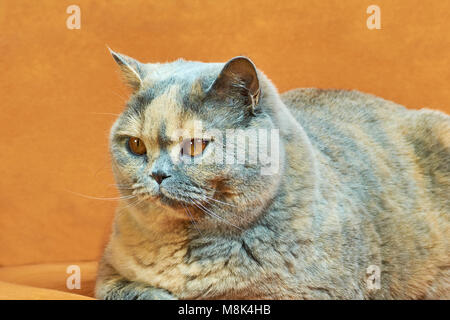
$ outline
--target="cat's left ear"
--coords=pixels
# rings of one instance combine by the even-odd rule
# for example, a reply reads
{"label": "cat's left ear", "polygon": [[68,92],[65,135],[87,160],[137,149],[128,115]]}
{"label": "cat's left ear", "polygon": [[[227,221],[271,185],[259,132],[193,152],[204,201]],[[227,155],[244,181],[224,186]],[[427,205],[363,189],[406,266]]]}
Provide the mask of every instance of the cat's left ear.
{"label": "cat's left ear", "polygon": [[255,66],[249,58],[241,56],[239,56],[232,59],[226,63],[219,75],[210,88],[208,92],[222,99],[232,99],[232,101],[238,101],[244,105],[249,107],[252,114],[258,103],[260,95],[260,86]]}
{"label": "cat's left ear", "polygon": [[142,85],[143,80],[145,75],[144,70],[144,65],[138,61],[132,58],[122,54],[115,52],[108,48],[111,54],[116,62],[119,66],[125,81],[133,90],[133,91],[137,91]]}

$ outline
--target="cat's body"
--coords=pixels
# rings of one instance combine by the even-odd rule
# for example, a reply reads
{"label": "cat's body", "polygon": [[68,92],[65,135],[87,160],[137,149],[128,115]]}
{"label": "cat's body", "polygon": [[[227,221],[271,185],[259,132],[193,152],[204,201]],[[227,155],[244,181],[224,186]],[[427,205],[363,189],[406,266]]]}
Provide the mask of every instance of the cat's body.
{"label": "cat's body", "polygon": [[[253,119],[266,115],[270,127],[280,129],[280,171],[268,180],[254,181],[245,177],[218,191],[213,210],[234,225],[204,217],[192,207],[189,215],[181,216],[178,209],[173,210],[157,202],[136,208],[124,202],[116,214],[114,230],[101,263],[97,285],[97,297],[114,299],[241,299],[361,299],[376,298],[399,299],[450,298],[450,199],[450,117],[440,112],[426,110],[412,111],[373,96],[355,92],[309,89],[295,90],[279,95],[263,74],[258,72],[262,97],[257,105],[263,111]],[[380,288],[374,288],[368,277],[379,270]],[[164,104],[179,100],[168,97],[171,90],[163,90]],[[249,120],[246,127],[257,127],[265,120]],[[240,196],[244,187],[257,196]],[[116,178],[122,183],[123,174],[115,169]],[[189,219],[191,215],[198,221],[195,226]],[[156,104],[154,96],[149,105]]]}

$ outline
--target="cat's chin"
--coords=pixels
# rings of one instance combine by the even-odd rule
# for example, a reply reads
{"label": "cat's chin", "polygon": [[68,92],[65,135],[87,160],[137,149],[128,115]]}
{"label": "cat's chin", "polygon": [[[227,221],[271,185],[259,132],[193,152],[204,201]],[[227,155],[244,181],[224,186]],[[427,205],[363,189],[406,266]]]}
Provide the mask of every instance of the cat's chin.
{"label": "cat's chin", "polygon": [[180,212],[185,216],[185,208],[191,205],[182,200],[176,198],[167,190],[163,188],[144,194],[142,192],[140,195],[140,200],[138,200],[138,204],[134,206],[135,208],[145,212],[149,210],[158,209],[163,209],[172,212]]}
{"label": "cat's chin", "polygon": [[158,205],[162,207],[171,209],[176,210],[184,209],[182,201],[175,199],[163,189],[160,189],[158,193],[152,197],[151,201]]}
{"label": "cat's chin", "polygon": [[162,194],[156,198],[157,203],[164,207],[168,207],[172,209],[182,209],[183,207],[182,203],[181,202],[168,197]]}

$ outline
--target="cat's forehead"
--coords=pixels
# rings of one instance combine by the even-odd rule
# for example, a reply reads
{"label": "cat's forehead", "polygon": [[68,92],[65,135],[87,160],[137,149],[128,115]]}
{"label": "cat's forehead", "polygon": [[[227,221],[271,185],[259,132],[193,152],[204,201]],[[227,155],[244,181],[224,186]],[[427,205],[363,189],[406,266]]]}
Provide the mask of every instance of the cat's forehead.
{"label": "cat's forehead", "polygon": [[201,112],[195,111],[196,105],[205,93],[205,91],[212,83],[220,70],[220,68],[213,68],[209,65],[205,68],[203,63],[177,63],[160,72],[158,77],[154,76],[146,82],[143,88],[130,100],[125,115],[127,120],[124,124],[137,135],[144,137],[149,140],[163,144],[169,143],[181,131],[189,132],[190,135],[194,135],[195,125],[201,118]]}
{"label": "cat's forehead", "polygon": [[207,63],[179,60],[173,62],[160,64],[156,67],[153,65],[152,71],[148,73],[143,82],[143,86],[136,96],[141,108],[147,109],[154,106],[163,104],[170,105],[176,105],[180,107],[189,107],[189,101],[193,101],[196,96],[201,96],[213,82],[217,77],[223,65],[219,63]]}
{"label": "cat's forehead", "polygon": [[160,142],[163,140],[170,140],[170,137],[176,130],[183,129],[186,123],[194,115],[189,115],[189,113],[185,112],[185,107],[183,104],[184,99],[183,98],[184,93],[180,84],[174,83],[175,84],[168,85],[147,104],[143,106],[141,119],[142,123],[142,127],[141,131],[143,135],[151,139],[157,138]]}
{"label": "cat's forehead", "polygon": [[167,63],[162,63],[157,65],[151,64],[147,65],[151,71],[147,75],[145,80],[154,83],[172,81],[176,81],[180,83],[189,83],[199,78],[208,78],[217,76],[224,64],[222,63],[208,63],[193,61],[188,61],[180,59],[173,62]]}

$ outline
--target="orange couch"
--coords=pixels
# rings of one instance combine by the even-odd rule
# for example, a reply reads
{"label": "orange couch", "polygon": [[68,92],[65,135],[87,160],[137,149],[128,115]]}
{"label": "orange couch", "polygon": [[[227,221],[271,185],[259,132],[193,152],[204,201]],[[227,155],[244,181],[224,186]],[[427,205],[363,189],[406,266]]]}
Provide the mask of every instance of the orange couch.
{"label": "orange couch", "polygon": [[[66,27],[67,8],[73,1],[49,0],[45,1],[3,0],[0,4],[0,94],[1,98],[0,129],[0,298],[74,299],[92,296],[96,264],[109,233],[115,202],[95,200],[88,197],[117,197],[110,168],[107,141],[108,131],[117,114],[121,111],[128,94],[117,73],[117,68],[105,45],[143,61],[162,62],[179,58],[207,61],[225,61],[236,55],[247,55],[271,78],[281,91],[297,87],[350,88],[372,93],[413,108],[427,107],[450,112],[450,20],[445,13],[450,12],[450,2],[437,0],[424,1],[416,0],[377,0],[376,4],[381,8],[381,30],[369,30],[366,25],[368,7],[374,1],[358,0],[313,0],[271,1],[265,0],[193,1],[98,1],[76,0],[81,12],[81,28],[71,30]],[[81,289],[68,290],[65,285],[67,265],[80,264],[82,284]]]}
{"label": "orange couch", "polygon": [[[58,300],[62,299],[67,300],[78,300],[93,299],[94,293],[96,270],[97,272],[97,262],[77,262],[69,264],[65,263],[35,264],[22,266],[4,267],[0,268],[0,300],[5,299],[15,299],[36,300],[43,299]],[[70,274],[66,273],[67,265],[79,265],[81,273],[81,279],[80,288],[69,289],[66,285],[66,281]]]}

